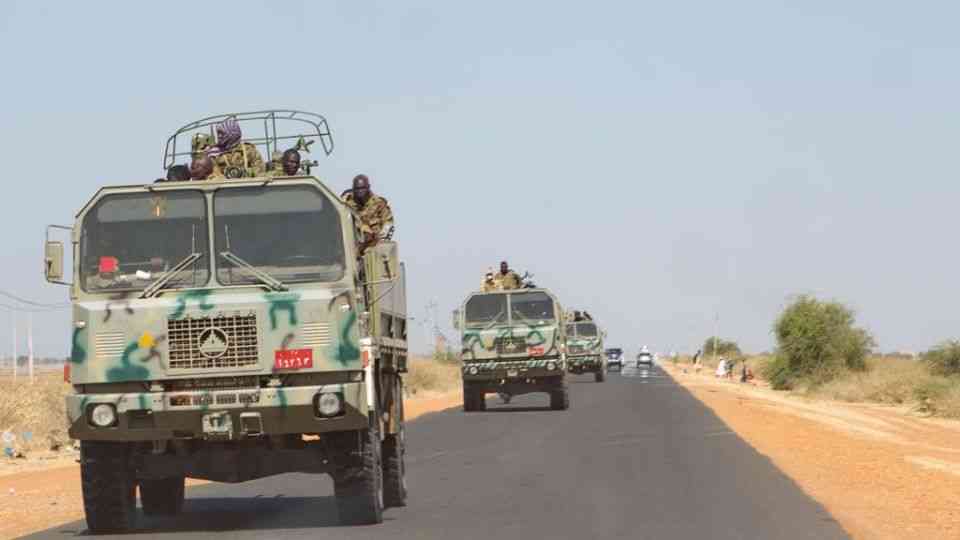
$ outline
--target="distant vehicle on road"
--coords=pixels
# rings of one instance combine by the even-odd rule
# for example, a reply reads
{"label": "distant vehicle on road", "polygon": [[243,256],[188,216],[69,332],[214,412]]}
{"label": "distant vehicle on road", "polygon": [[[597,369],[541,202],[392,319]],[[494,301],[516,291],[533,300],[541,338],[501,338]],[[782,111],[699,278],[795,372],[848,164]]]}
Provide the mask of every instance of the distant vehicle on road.
{"label": "distant vehicle on road", "polygon": [[463,366],[462,372],[464,412],[486,410],[486,393],[498,393],[508,401],[510,396],[538,392],[549,393],[551,409],[564,410],[569,409],[569,398],[564,350],[566,340],[562,307],[550,292],[541,288],[526,288],[502,291],[480,292],[472,293],[454,314],[453,326],[461,332]]}
{"label": "distant vehicle on road", "polygon": [[636,358],[637,367],[652,367],[654,364],[654,355],[648,351],[644,349],[639,352]]}
{"label": "distant vehicle on road", "polygon": [[623,365],[623,348],[610,348],[605,350],[605,353],[607,357],[607,363],[608,369],[612,369],[615,365],[618,369],[622,369]]}

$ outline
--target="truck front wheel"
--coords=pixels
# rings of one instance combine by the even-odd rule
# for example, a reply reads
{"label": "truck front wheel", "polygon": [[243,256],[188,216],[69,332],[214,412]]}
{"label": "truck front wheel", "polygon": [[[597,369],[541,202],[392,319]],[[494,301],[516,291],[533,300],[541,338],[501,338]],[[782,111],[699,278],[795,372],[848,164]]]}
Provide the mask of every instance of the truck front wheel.
{"label": "truck front wheel", "polygon": [[397,376],[395,397],[398,401],[395,405],[398,427],[397,433],[388,435],[384,438],[382,451],[384,488],[384,502],[386,507],[399,507],[406,506],[407,491],[405,477],[405,433],[402,380]]}
{"label": "truck front wheel", "polygon": [[126,443],[94,441],[81,441],[81,479],[85,516],[89,530],[96,534],[107,532],[120,532],[128,530],[135,525],[136,515],[136,484],[133,468],[130,461],[132,447]]}
{"label": "truck front wheel", "polygon": [[353,457],[356,462],[339,470],[334,476],[334,489],[341,523],[348,525],[378,524],[383,521],[384,496],[383,469],[381,449],[379,413],[371,412],[371,428],[360,432],[358,453]]}
{"label": "truck front wheel", "polygon": [[550,405],[552,410],[567,410],[569,407],[569,389],[566,380],[562,380],[555,384],[557,385],[550,391]]}
{"label": "truck front wheel", "polygon": [[182,509],[185,497],[185,480],[183,476],[159,479],[143,480],[139,482],[141,502],[145,515],[177,515]]}

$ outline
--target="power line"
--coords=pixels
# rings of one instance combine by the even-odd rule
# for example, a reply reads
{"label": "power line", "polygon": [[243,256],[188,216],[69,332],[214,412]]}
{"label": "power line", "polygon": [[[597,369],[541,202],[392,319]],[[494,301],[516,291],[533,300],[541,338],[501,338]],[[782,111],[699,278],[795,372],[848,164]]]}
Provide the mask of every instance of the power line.
{"label": "power line", "polygon": [[26,304],[32,306],[43,308],[63,307],[70,304],[59,303],[55,304],[43,303],[25,299],[14,294],[0,289],[0,295],[11,299],[19,303]]}

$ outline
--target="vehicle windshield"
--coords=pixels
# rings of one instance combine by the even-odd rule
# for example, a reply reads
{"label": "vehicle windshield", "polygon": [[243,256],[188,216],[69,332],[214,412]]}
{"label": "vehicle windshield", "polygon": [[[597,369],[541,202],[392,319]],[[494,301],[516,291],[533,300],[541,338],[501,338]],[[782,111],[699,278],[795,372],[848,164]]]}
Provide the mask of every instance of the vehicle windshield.
{"label": "vehicle windshield", "polygon": [[570,337],[576,336],[577,337],[596,337],[598,334],[598,330],[594,323],[586,322],[579,323],[567,324],[567,336]]}
{"label": "vehicle windshield", "polygon": [[555,318],[553,301],[546,293],[538,291],[533,292],[513,293],[510,295],[511,317],[512,322],[526,322],[543,323],[547,321],[551,321]]}
{"label": "vehicle windshield", "polygon": [[610,359],[614,359],[619,358],[622,354],[622,352],[617,350],[608,350],[606,353],[608,358]]}
{"label": "vehicle windshield", "polygon": [[218,255],[217,278],[220,283],[227,285],[260,283],[264,280],[241,263],[246,263],[255,269],[283,283],[310,281],[332,282],[342,278],[345,271],[345,256],[339,214],[334,206],[323,193],[307,185],[274,186],[234,188],[218,191],[214,197],[215,233],[215,248]]}
{"label": "vehicle windshield", "polygon": [[507,320],[507,295],[501,294],[491,294],[489,295],[477,295],[470,298],[466,304],[465,309],[465,324],[468,326],[485,326],[500,323],[505,323]]}
{"label": "vehicle windshield", "polygon": [[204,286],[209,278],[209,266],[206,206],[203,194],[198,191],[167,191],[162,193],[136,193],[108,195],[96,203],[83,219],[80,244],[80,258],[81,286],[87,291],[134,291],[143,289],[173,270],[175,266],[195,254],[200,256],[172,278],[165,286],[175,288],[188,288]]}

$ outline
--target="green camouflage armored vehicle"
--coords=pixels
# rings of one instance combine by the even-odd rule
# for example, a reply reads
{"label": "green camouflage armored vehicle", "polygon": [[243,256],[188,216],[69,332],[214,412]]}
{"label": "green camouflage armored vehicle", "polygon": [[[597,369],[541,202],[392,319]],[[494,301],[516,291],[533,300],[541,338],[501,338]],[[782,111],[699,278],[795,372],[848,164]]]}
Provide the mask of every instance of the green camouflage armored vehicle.
{"label": "green camouflage armored vehicle", "polygon": [[[289,472],[331,474],[341,521],[348,524],[381,523],[384,507],[405,505],[403,375],[407,365],[405,276],[395,242],[385,237],[361,253],[357,218],[325,183],[302,169],[296,176],[241,177],[228,180],[172,181],[101,188],[80,210],[71,231],[71,281],[64,276],[64,242],[51,240],[51,228],[47,232],[45,270],[48,281],[69,285],[73,304],[72,354],[68,366],[73,392],[66,400],[70,436],[80,440],[83,497],[88,527],[94,532],[126,530],[135,524],[137,487],[145,515],[178,513],[183,505],[185,477],[233,483]],[[269,153],[284,141],[318,140],[329,155],[333,144],[326,121],[318,115],[294,111],[268,111],[211,117],[187,125],[168,140],[165,168],[189,152],[177,152],[177,140],[208,129],[229,117],[264,129],[263,137],[244,139]]]}
{"label": "green camouflage armored vehicle", "polygon": [[562,307],[554,296],[544,288],[525,288],[514,290],[472,293],[454,314],[454,326],[461,331],[463,365],[462,371],[464,411],[481,411],[486,409],[485,394],[500,393],[509,396],[537,392],[549,393],[551,409],[564,411],[570,406],[565,366],[565,342]]}
{"label": "green camouflage armored vehicle", "polygon": [[593,373],[596,382],[604,382],[607,369],[607,357],[604,351],[604,333],[592,319],[578,318],[579,320],[568,321],[566,326],[567,346],[567,364],[569,372],[576,374]]}

